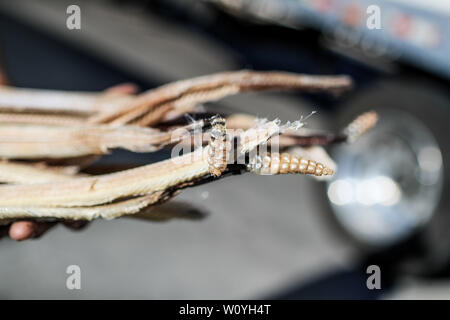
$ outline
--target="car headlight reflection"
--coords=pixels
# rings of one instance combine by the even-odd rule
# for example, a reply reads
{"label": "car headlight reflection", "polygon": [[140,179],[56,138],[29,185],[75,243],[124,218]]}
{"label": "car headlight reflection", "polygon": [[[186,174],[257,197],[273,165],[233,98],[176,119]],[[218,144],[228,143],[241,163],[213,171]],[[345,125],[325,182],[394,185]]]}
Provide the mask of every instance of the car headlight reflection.
{"label": "car headlight reflection", "polygon": [[377,176],[372,178],[360,180],[348,179],[341,179],[331,182],[328,188],[328,196],[330,201],[334,204],[339,206],[351,204],[353,202],[357,202],[360,204],[367,206],[377,205],[392,206],[396,204],[401,200],[402,194],[401,188],[392,178],[385,176]]}
{"label": "car headlight reflection", "polygon": [[390,111],[380,115],[380,122],[374,129],[355,143],[345,146],[340,146],[333,150],[333,156],[338,166],[336,174],[328,184],[327,195],[337,219],[348,232],[361,241],[373,245],[389,245],[407,236],[430,219],[441,195],[443,170],[443,164],[441,152],[430,131],[420,121],[405,113],[394,111]]}

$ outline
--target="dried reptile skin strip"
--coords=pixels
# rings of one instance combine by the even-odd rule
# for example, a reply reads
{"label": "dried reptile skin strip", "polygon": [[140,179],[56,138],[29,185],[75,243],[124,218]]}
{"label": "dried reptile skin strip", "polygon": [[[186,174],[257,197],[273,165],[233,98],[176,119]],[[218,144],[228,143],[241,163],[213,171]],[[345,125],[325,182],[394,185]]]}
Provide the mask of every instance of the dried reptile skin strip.
{"label": "dried reptile skin strip", "polygon": [[100,114],[89,119],[89,123],[109,123],[113,122],[117,119],[122,118],[115,124],[119,125],[136,119],[151,111],[158,106],[166,103],[173,102],[181,98],[185,95],[213,90],[217,90],[223,87],[231,86],[239,88],[238,92],[272,90],[283,90],[294,89],[306,91],[340,91],[348,89],[352,84],[351,79],[347,76],[316,76],[279,72],[260,72],[243,70],[236,72],[225,72],[171,83],[147,92],[140,95],[128,105],[122,108]]}
{"label": "dried reptile skin strip", "polygon": [[21,112],[25,111],[29,112],[33,111],[37,112],[41,111],[51,113],[80,113],[82,114],[95,112],[96,108],[93,107],[97,98],[96,94],[83,93],[77,92],[69,93],[71,92],[35,89],[25,89],[12,87],[0,86],[0,109],[8,111]]}
{"label": "dried reptile skin strip", "polygon": [[[156,125],[158,123],[163,119],[165,115],[176,108],[176,103],[168,103],[160,106],[149,112],[137,120],[135,121],[131,121],[131,123],[136,124],[143,127]],[[124,122],[122,118],[118,118],[110,124],[114,126],[128,123],[129,122],[126,118]],[[138,115],[142,114],[139,111]],[[128,114],[124,115],[128,117]]]}
{"label": "dried reptile skin strip", "polygon": [[13,113],[0,113],[0,124],[6,123],[9,124],[14,124],[49,125],[67,126],[70,125],[84,125],[85,119],[76,116],[66,115],[44,114]]}
{"label": "dried reptile skin strip", "polygon": [[61,170],[50,168],[46,168],[41,165],[17,163],[5,161],[0,161],[0,182],[3,183],[26,184],[41,183],[53,181],[57,181],[73,179],[74,175],[65,172]]}
{"label": "dried reptile skin strip", "polygon": [[[205,147],[182,156],[141,167],[110,174],[90,177],[77,178],[72,180],[34,185],[8,185],[0,186],[0,207],[6,208],[19,207],[35,208],[64,207],[79,207],[101,205],[117,200],[149,194],[159,191],[165,191],[171,188],[188,183],[198,178],[210,175],[209,156],[209,147]],[[246,136],[250,139],[242,139],[244,145],[238,149],[250,151],[274,135],[288,128],[292,128],[291,124],[279,126],[278,121],[269,121],[261,124],[258,129],[260,134]]]}
{"label": "dried reptile skin strip", "polygon": [[68,181],[55,182],[36,185],[6,185],[0,186],[0,207],[68,207],[91,206],[109,203],[117,199],[143,195],[164,190],[202,176],[209,174],[209,167],[207,161],[207,154],[203,155],[207,148],[177,158],[177,162],[171,159],[140,167],[115,173],[98,176],[79,178]]}
{"label": "dried reptile skin strip", "polygon": [[56,219],[79,220],[92,220],[97,218],[112,219],[124,215],[128,215],[140,212],[147,215],[147,219],[151,218],[144,209],[160,201],[163,194],[163,192],[156,192],[152,194],[110,204],[88,207],[57,208],[53,207],[28,207],[24,206],[14,207],[0,207],[0,219],[12,220],[19,219]]}
{"label": "dried reptile skin strip", "polygon": [[85,220],[89,221],[100,218],[109,220],[124,216],[136,218],[151,221],[164,221],[175,218],[180,219],[198,219],[205,215],[188,203],[182,203],[174,202],[164,203],[172,197],[172,194],[163,192],[156,192],[149,195],[139,197],[110,204],[88,207],[57,208],[15,207],[6,209],[0,207],[0,225],[9,223],[19,219],[36,219],[44,221],[48,220],[52,221],[57,220]]}
{"label": "dried reptile skin strip", "polygon": [[170,142],[171,137],[170,133],[161,132],[155,129],[132,126],[125,126],[117,128],[106,126],[57,127],[49,126],[44,126],[0,125],[0,158],[19,159],[62,158],[77,157],[87,155],[104,154],[113,148],[123,148],[138,152],[151,152],[159,149],[164,145]]}
{"label": "dried reptile skin strip", "polygon": [[[247,91],[277,90],[294,89],[308,91],[340,91],[350,88],[352,83],[348,76],[315,76],[278,72],[257,72],[244,70],[244,71],[220,73],[172,83],[136,96],[127,94],[107,92],[98,93],[78,92],[18,88],[6,86],[0,86],[0,113],[38,113],[29,119],[25,116],[16,119],[23,123],[34,123],[40,119],[45,124],[49,123],[55,124],[59,121],[64,125],[69,119],[56,118],[52,119],[39,118],[38,115],[75,115],[85,117],[91,116],[88,123],[113,123],[117,125],[129,123],[134,123],[144,126],[152,125],[160,121],[163,116],[173,108],[183,110],[204,102],[217,100],[226,96]],[[4,117],[4,122],[16,121],[11,117]]]}
{"label": "dried reptile skin strip", "polygon": [[[215,101],[227,96],[237,94],[239,91],[239,87],[235,85],[227,85],[219,88],[206,91],[195,92],[184,95],[179,99],[175,100],[175,102],[166,103],[144,115],[141,119],[136,122],[139,126],[151,126],[160,122],[169,111],[176,110],[184,112],[194,110],[194,107],[200,104],[207,102]],[[119,118],[112,122],[112,124],[117,123],[127,123]]]}
{"label": "dried reptile skin strip", "polygon": [[127,104],[134,98],[130,95],[111,93],[99,93],[77,92],[21,88],[4,86],[0,86],[0,111],[22,112],[53,113],[67,114],[90,115],[95,113],[120,107]]}

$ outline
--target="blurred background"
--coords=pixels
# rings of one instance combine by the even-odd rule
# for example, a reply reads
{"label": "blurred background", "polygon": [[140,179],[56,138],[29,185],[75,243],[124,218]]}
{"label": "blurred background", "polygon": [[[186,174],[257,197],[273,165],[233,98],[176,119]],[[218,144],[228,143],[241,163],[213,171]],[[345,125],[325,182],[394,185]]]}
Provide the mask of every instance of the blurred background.
{"label": "blurred background", "polygon": [[[323,0],[233,0],[63,1],[59,0],[13,1],[0,0],[0,52],[1,66],[11,85],[22,87],[96,91],[124,82],[134,82],[144,90],[172,81],[220,71],[241,69],[278,70],[314,74],[348,74],[356,81],[354,90],[342,97],[291,93],[245,94],[207,105],[207,109],[247,112],[263,117],[290,119],[318,111],[308,122],[308,127],[338,130],[356,115],[367,110],[376,110],[381,116],[378,127],[355,144],[329,149],[340,169],[332,180],[326,183],[299,176],[280,176],[270,177],[245,175],[186,190],[177,199],[196,206],[207,214],[200,220],[151,223],[130,219],[94,222],[81,232],[71,232],[59,226],[38,240],[19,243],[6,239],[0,240],[0,299],[38,298],[207,299],[281,298],[286,299],[329,298],[354,299],[450,298],[450,247],[449,176],[448,168],[450,149],[448,122],[450,118],[449,80],[450,72],[450,2],[443,0],[385,0],[381,1]],[[128,163],[145,164],[169,157],[167,152],[138,155],[118,150],[101,161],[113,164]],[[82,274],[82,290],[66,290],[66,267],[72,264],[80,265]],[[366,268],[373,263],[381,267],[382,290],[368,290]],[[81,8],[81,30],[70,30],[66,27],[67,7],[75,3]],[[368,6],[376,4],[380,10],[381,29],[367,28]]]}

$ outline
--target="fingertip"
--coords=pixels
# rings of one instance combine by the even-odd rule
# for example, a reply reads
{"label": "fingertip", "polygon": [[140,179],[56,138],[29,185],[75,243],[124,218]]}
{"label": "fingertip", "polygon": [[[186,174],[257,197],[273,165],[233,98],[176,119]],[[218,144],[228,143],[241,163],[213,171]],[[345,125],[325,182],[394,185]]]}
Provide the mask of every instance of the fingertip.
{"label": "fingertip", "polygon": [[22,241],[27,239],[32,238],[37,228],[38,227],[36,223],[31,221],[20,221],[18,222],[14,222],[11,226],[9,230],[9,235],[11,239],[18,241]]}
{"label": "fingertip", "polygon": [[138,92],[139,90],[138,86],[132,83],[125,83],[117,85],[116,85],[112,87],[105,90],[105,92],[109,93],[122,94],[134,94]]}

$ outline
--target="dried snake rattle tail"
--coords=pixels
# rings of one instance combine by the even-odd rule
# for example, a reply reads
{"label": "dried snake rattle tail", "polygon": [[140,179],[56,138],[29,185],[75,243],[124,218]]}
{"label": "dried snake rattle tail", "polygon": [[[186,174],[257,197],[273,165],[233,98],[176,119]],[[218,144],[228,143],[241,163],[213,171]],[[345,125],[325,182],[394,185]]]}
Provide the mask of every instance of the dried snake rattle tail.
{"label": "dried snake rattle tail", "polygon": [[209,143],[208,158],[209,171],[213,176],[218,177],[224,172],[227,167],[228,156],[228,152],[230,149],[230,144],[227,139],[226,128],[226,120],[218,115],[211,118],[211,135]]}
{"label": "dried snake rattle tail", "polygon": [[376,124],[378,120],[378,114],[374,111],[369,111],[360,115],[349,124],[342,132],[347,136],[347,141],[351,143],[355,142],[357,140],[367,132],[373,128]]}
{"label": "dried snake rattle tail", "polygon": [[[315,161],[302,158],[293,154],[285,153],[281,154],[275,153],[265,153],[262,157],[258,155],[252,158],[247,166],[248,171],[255,174],[266,175],[285,174],[294,173],[307,174],[316,176],[333,175],[333,170],[326,167],[322,164]],[[208,157],[209,173],[215,177],[219,177],[226,170],[229,157],[229,153],[231,145],[227,138],[226,127],[226,120],[219,116],[214,116],[211,120],[211,137],[209,143]]]}
{"label": "dried snake rattle tail", "polygon": [[322,164],[312,160],[305,159],[289,153],[282,153],[281,156],[277,153],[270,154],[269,152],[264,155],[254,157],[247,167],[248,170],[253,173],[263,175],[288,174],[296,173],[313,175],[316,176],[323,176],[331,175],[334,173],[332,169],[326,167]]}
{"label": "dried snake rattle tail", "polygon": [[[320,163],[312,160],[305,159],[289,153],[282,153],[281,156],[277,153],[267,153],[263,155],[254,157],[250,161],[247,167],[247,170],[253,173],[263,175],[287,174],[296,173],[318,176],[316,177],[333,175],[334,171]],[[374,111],[369,111],[360,115],[347,126],[343,132],[347,138],[348,142],[353,143],[368,131],[374,127],[378,120],[378,114]]]}

